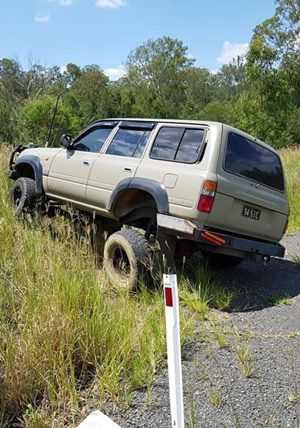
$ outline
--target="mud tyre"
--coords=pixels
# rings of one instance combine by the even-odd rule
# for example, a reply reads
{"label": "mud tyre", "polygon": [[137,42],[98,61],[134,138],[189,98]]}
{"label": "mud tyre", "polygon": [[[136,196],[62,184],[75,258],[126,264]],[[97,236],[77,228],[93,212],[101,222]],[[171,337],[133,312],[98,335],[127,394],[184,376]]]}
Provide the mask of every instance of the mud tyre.
{"label": "mud tyre", "polygon": [[118,231],[109,236],[109,237],[105,243],[103,265],[108,277],[109,281],[113,286],[117,286],[130,291],[137,290],[141,284],[148,284],[151,277],[150,273],[151,267],[152,250],[150,244],[142,234],[135,230],[129,229]]}
{"label": "mud tyre", "polygon": [[28,214],[32,215],[35,211],[38,194],[36,191],[36,185],[35,180],[25,177],[19,177],[15,182],[11,188],[9,193],[9,197],[12,204],[14,208],[16,218],[24,217],[27,213]]}

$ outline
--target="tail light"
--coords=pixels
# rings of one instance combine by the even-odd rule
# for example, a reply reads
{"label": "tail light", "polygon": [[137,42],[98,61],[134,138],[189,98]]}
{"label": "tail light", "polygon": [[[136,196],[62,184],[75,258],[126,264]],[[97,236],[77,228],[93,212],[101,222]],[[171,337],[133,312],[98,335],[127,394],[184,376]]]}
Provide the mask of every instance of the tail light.
{"label": "tail light", "polygon": [[210,213],[211,212],[214,200],[217,187],[217,182],[208,180],[204,182],[197,208],[200,212]]}

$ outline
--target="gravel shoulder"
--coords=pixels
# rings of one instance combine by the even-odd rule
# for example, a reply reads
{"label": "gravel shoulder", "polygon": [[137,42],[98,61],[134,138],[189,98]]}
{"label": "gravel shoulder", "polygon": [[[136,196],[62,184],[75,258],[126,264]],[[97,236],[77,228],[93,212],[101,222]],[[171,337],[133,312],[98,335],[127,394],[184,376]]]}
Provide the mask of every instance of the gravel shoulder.
{"label": "gravel shoulder", "polygon": [[[183,374],[186,426],[203,428],[216,427],[238,427],[242,428],[263,427],[300,427],[300,267],[292,262],[293,255],[300,255],[300,235],[285,237],[283,244],[287,249],[287,258],[283,260],[274,260],[265,266],[247,262],[238,267],[220,274],[220,280],[236,293],[231,312],[223,314],[217,313],[214,327],[206,323],[200,323],[198,337],[183,348]],[[168,380],[166,362],[156,377],[150,397],[142,390],[134,392],[130,408],[124,412],[107,404],[104,411],[123,428],[130,427],[149,427],[166,428],[170,427]],[[227,346],[221,348],[216,338],[216,330],[226,338]],[[282,298],[286,298],[286,304],[278,306]]]}

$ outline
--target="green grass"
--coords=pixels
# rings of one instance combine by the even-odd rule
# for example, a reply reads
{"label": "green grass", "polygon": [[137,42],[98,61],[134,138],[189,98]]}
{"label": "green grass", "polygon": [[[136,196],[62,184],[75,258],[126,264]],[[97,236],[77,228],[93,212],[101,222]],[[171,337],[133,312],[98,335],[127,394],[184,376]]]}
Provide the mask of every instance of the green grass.
{"label": "green grass", "polygon": [[212,387],[209,392],[209,396],[211,404],[216,407],[220,407],[222,404],[222,400],[220,395],[219,388],[217,387]]}
{"label": "green grass", "polygon": [[292,299],[290,296],[286,295],[287,296],[279,297],[269,297],[267,298],[267,302],[273,305],[278,306],[291,305],[292,303]]}
{"label": "green grass", "polygon": [[[82,409],[87,407],[87,399],[92,397],[94,406],[98,407],[109,398],[124,406],[130,403],[132,389],[145,386],[151,396],[151,386],[154,375],[166,353],[164,309],[162,292],[143,289],[139,294],[131,295],[111,288],[101,270],[95,269],[95,258],[86,242],[75,240],[68,223],[58,220],[51,220],[52,234],[46,221],[39,224],[25,224],[14,219],[7,197],[9,184],[6,175],[8,154],[2,146],[0,154],[0,427],[8,427],[18,420],[25,428],[75,427],[82,418]],[[216,282],[210,271],[194,266],[194,277],[182,276],[180,283],[180,300],[185,309],[181,311],[181,336],[184,343],[193,335],[193,319],[190,315],[191,310],[203,319],[209,319],[211,307],[222,310],[229,306],[233,297],[231,293]],[[300,159],[300,150],[284,150],[282,154],[286,172],[291,204],[290,232],[300,231],[300,193],[298,189],[300,181],[299,163]],[[235,352],[246,376],[251,372],[251,360],[245,348]],[[216,339],[220,347],[226,347],[226,339],[216,331]]]}
{"label": "green grass", "polygon": [[250,353],[249,347],[247,343],[244,343],[238,347],[234,349],[239,364],[240,370],[243,375],[245,378],[249,378],[252,374],[252,359]]}
{"label": "green grass", "polygon": [[300,256],[296,255],[298,256],[294,256],[292,259],[294,263],[300,267]]}
{"label": "green grass", "polygon": [[181,277],[180,284],[180,299],[183,305],[184,305],[194,312],[196,312],[202,320],[206,320],[210,318],[210,309],[215,308],[219,310],[227,309],[230,305],[233,298],[233,293],[218,283],[214,277],[212,272],[204,267],[196,264],[188,268],[192,270],[193,274],[188,276],[184,275]]}
{"label": "green grass", "polygon": [[[112,289],[107,283],[104,273],[96,270],[94,257],[85,241],[80,242],[74,238],[67,223],[60,221],[52,221],[52,226],[57,232],[50,234],[48,224],[30,225],[15,220],[7,199],[8,183],[5,175],[7,155],[0,154],[0,352],[0,426],[7,427],[19,419],[25,427],[31,428],[75,426],[81,418],[81,409],[84,397],[92,396],[99,407],[108,397],[125,406],[129,403],[132,389],[143,386],[150,390],[153,377],[166,353],[164,307],[162,291],[143,290],[138,294],[132,295]],[[181,314],[181,335],[184,342],[190,337],[192,322],[183,310]]]}
{"label": "green grass", "polygon": [[283,149],[279,151],[283,164],[287,185],[290,205],[291,211],[289,221],[288,233],[300,232],[300,148],[291,148],[289,149]]}

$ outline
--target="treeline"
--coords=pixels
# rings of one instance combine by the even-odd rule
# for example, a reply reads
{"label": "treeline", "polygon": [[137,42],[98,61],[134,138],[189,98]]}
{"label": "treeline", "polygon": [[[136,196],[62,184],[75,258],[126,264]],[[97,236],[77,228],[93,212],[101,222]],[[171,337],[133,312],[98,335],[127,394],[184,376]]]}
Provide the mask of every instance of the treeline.
{"label": "treeline", "polygon": [[242,129],[276,147],[300,144],[300,0],[276,0],[276,14],[256,27],[246,57],[234,59],[229,65],[224,65],[215,75],[209,69],[194,67],[194,60],[189,57],[187,47],[179,40],[166,37],[148,41],[130,53],[125,64],[126,76],[112,83],[97,64],[81,67],[75,64],[68,64],[64,70],[57,66],[47,68],[40,65],[32,65],[26,72],[16,60],[4,58],[0,62],[0,141],[14,144],[20,141],[30,141],[41,144],[47,140],[57,95],[61,97],[50,143],[54,142],[63,131],[74,135],[93,120],[108,117],[132,117],[177,118],[221,121]]}

